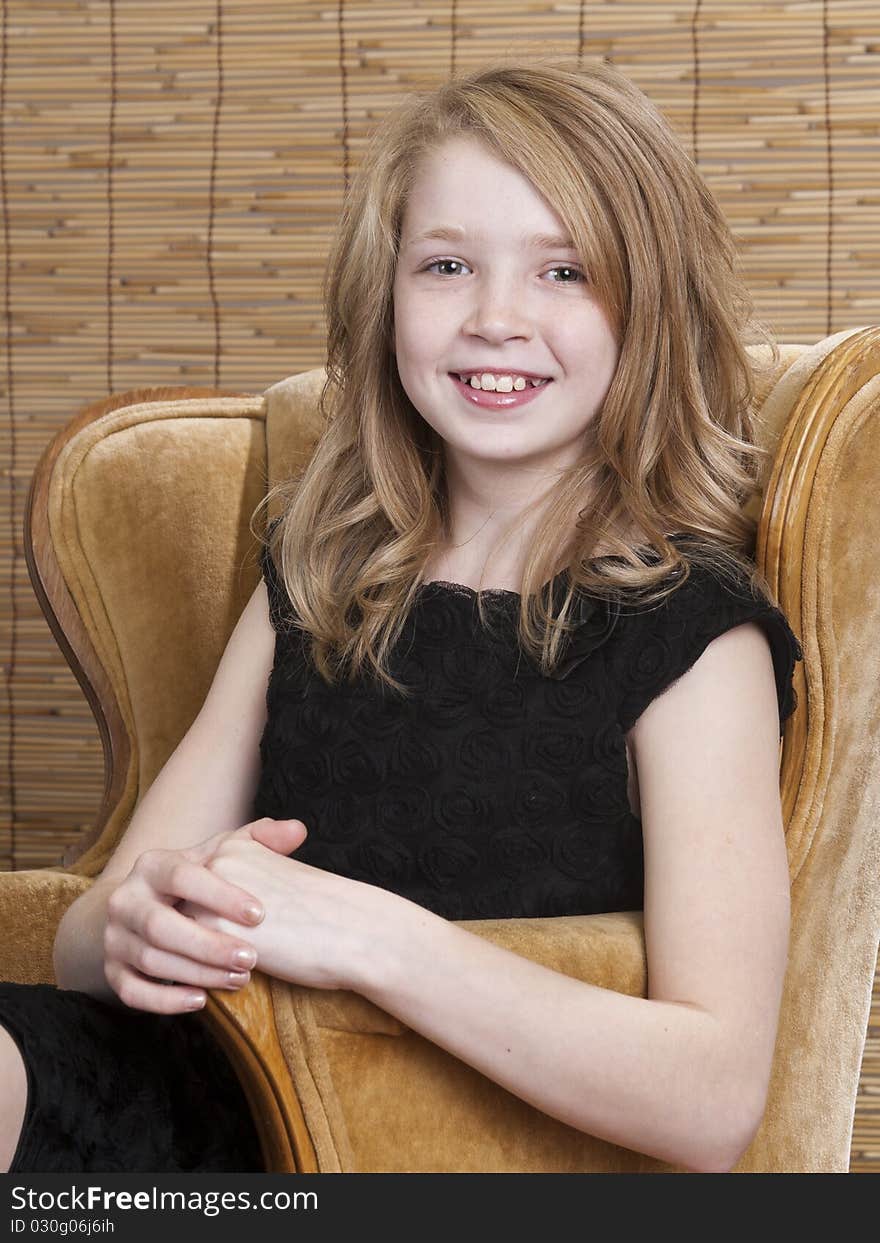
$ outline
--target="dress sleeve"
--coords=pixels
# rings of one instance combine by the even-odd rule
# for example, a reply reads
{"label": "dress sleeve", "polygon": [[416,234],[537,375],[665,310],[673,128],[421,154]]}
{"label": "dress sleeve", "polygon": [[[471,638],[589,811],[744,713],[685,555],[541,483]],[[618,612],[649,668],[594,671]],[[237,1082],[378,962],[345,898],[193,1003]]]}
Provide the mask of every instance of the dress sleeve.
{"label": "dress sleeve", "polygon": [[627,641],[622,645],[620,666],[618,670],[619,718],[624,733],[629,731],[647,706],[689,670],[713,640],[734,627],[749,621],[757,622],[765,632],[770,646],[776,682],[781,737],[785,722],[798,705],[793,683],[794,664],[803,658],[802,647],[782,612],[743,578],[732,584],[704,567],[692,564],[688,580],[662,603],[626,617]]}

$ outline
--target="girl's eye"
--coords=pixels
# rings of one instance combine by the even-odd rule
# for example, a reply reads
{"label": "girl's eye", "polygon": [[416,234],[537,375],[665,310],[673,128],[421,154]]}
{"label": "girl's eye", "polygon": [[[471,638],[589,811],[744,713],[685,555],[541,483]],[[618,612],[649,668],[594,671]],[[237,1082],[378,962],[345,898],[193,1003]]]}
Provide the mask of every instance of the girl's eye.
{"label": "girl's eye", "polygon": [[460,261],[452,259],[443,259],[433,261],[425,266],[424,271],[429,271],[442,265],[451,265],[460,267],[465,266]]}
{"label": "girl's eye", "polygon": [[[575,284],[586,279],[584,273],[577,267],[573,265],[560,265],[548,270],[551,272],[572,274],[569,279],[552,281],[551,283],[562,284]],[[421,270],[428,272],[443,266],[460,268],[467,267],[461,261],[453,259],[441,259],[430,262]],[[438,275],[455,275],[456,273],[442,273]]]}
{"label": "girl's eye", "polygon": [[572,279],[563,281],[555,281],[551,283],[572,284],[577,283],[577,278],[581,281],[585,279],[584,273],[577,267],[570,265],[561,265],[549,270],[553,272],[563,272],[572,273],[576,279]]}

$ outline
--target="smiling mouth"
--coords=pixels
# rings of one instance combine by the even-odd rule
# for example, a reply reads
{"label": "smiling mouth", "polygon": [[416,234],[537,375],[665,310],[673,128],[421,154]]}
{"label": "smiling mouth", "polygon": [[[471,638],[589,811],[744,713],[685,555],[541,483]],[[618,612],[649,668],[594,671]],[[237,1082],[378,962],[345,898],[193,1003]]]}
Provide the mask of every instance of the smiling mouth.
{"label": "smiling mouth", "polygon": [[523,391],[530,387],[542,387],[550,382],[549,378],[532,378],[528,376],[512,376],[508,373],[500,373],[506,379],[512,379],[512,386],[509,390],[506,386],[502,388],[483,388],[481,383],[472,382],[477,378],[477,373],[448,373],[475,390],[497,392]]}
{"label": "smiling mouth", "polygon": [[524,388],[507,391],[501,390],[484,390],[480,387],[474,387],[468,382],[463,381],[458,373],[448,373],[449,377],[459,392],[471,405],[486,408],[504,409],[529,403],[540,395],[554,381],[548,378],[536,384],[527,381]]}

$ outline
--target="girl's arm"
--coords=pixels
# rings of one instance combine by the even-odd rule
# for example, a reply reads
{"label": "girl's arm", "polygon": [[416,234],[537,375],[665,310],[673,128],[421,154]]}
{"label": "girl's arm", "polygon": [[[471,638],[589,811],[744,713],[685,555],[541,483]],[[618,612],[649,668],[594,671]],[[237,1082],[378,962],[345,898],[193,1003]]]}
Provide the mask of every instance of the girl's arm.
{"label": "girl's arm", "polygon": [[764,1112],[787,957],[790,889],[779,793],[778,706],[769,644],[757,624],[746,622],[715,639],[688,673],[648,706],[631,732],[639,777],[645,852],[645,932],[648,960],[649,998],[635,998],[574,980],[509,952],[393,894],[386,901],[349,985],[419,1033],[542,1111],[596,1137],[699,1171],[728,1171],[752,1140]]}
{"label": "girl's arm", "polygon": [[[232,633],[203,706],[193,724],[142,799],[124,835],[100,877],[67,910],[57,929],[54,947],[55,978],[60,988],[80,990],[105,1001],[119,1002],[118,990],[111,987],[105,973],[109,902],[124,881],[137,891],[138,912],[156,921],[157,935],[165,937],[171,910],[177,896],[173,887],[173,861],[158,855],[144,864],[145,851],[198,853],[196,845],[248,823],[259,776],[259,742],[266,718],[266,689],[274,651],[274,632],[270,623],[265,582],[260,581]],[[190,955],[201,958],[201,987],[227,987],[232,951],[248,944],[244,928],[237,937],[192,927]],[[183,883],[200,885],[204,904],[213,893],[216,909],[245,924],[244,905],[252,896],[204,871],[203,877],[191,868]],[[186,989],[149,982],[148,974],[134,970],[130,977],[141,976],[140,993],[149,993],[152,1003],[139,1007],[169,1011],[182,1010]],[[133,885],[129,879],[137,865],[145,874]],[[211,849],[200,852],[208,859]],[[127,934],[119,929],[118,941]]]}

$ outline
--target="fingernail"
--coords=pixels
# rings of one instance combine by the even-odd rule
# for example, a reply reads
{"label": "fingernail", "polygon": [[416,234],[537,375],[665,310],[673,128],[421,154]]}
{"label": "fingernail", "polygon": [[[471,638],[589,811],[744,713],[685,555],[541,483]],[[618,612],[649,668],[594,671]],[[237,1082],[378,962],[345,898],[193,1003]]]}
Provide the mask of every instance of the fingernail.
{"label": "fingernail", "polygon": [[247,983],[250,977],[249,972],[227,972],[227,979],[230,984],[237,986]]}
{"label": "fingernail", "polygon": [[235,951],[232,955],[233,965],[250,969],[256,964],[256,953],[251,949],[246,949],[242,948]]}
{"label": "fingernail", "polygon": [[243,909],[245,918],[253,922],[260,922],[263,918],[263,910],[258,904],[250,903],[245,905]]}
{"label": "fingernail", "polygon": [[185,1001],[187,1008],[192,1009],[197,1009],[202,1007],[205,1002],[205,998],[204,994],[195,993],[195,994],[187,994]]}

